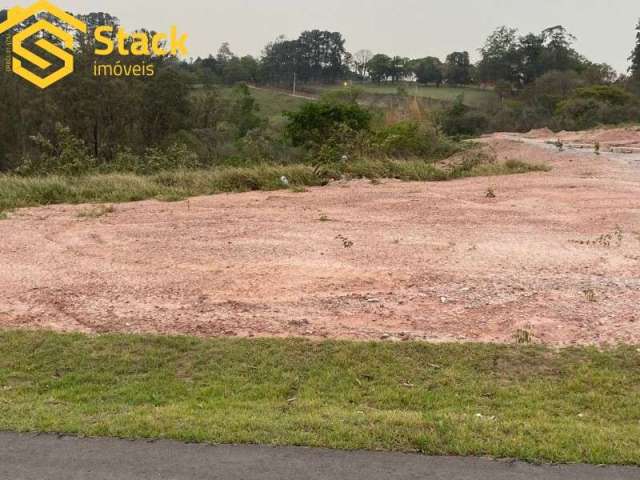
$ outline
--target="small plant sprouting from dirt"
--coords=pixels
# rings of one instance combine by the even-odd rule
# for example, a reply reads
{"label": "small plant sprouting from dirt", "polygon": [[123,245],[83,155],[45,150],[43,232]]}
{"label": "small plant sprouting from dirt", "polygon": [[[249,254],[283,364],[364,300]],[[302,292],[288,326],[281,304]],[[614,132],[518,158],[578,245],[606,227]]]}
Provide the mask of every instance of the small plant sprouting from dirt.
{"label": "small plant sprouting from dirt", "polygon": [[111,205],[102,205],[96,207],[84,209],[77,214],[78,218],[87,219],[98,218],[115,212],[115,208]]}
{"label": "small plant sprouting from dirt", "polygon": [[597,302],[597,298],[596,293],[593,289],[588,289],[583,291],[584,294],[587,301],[592,303],[596,303]]}
{"label": "small plant sprouting from dirt", "polygon": [[524,329],[519,329],[515,332],[514,337],[515,343],[519,345],[528,345],[532,344],[534,339],[534,335],[528,330]]}
{"label": "small plant sprouting from dirt", "polygon": [[322,214],[319,219],[320,222],[330,222],[331,220],[329,216],[325,214]]}
{"label": "small plant sprouting from dirt", "polygon": [[485,194],[486,198],[491,199],[497,198],[496,197],[495,189],[492,187],[488,187]]}
{"label": "small plant sprouting from dirt", "polygon": [[336,238],[337,240],[341,240],[343,244],[344,248],[351,248],[354,246],[354,242],[350,240],[342,235],[338,235]]}
{"label": "small plant sprouting from dirt", "polygon": [[594,151],[595,155],[600,155],[601,145],[599,144],[601,143],[596,141],[594,145]]}
{"label": "small plant sprouting from dirt", "polygon": [[624,239],[624,233],[619,225],[617,226],[613,232],[601,235],[595,239],[589,240],[572,240],[571,242],[579,245],[592,246],[598,246],[606,248],[609,248],[613,246],[617,247],[621,246]]}
{"label": "small plant sprouting from dirt", "polygon": [[557,139],[557,140],[554,144],[560,153],[564,151],[564,143],[559,139]]}
{"label": "small plant sprouting from dirt", "polygon": [[304,193],[308,192],[308,190],[302,186],[301,186],[295,185],[297,186],[292,186],[290,189],[291,192],[296,193]]}

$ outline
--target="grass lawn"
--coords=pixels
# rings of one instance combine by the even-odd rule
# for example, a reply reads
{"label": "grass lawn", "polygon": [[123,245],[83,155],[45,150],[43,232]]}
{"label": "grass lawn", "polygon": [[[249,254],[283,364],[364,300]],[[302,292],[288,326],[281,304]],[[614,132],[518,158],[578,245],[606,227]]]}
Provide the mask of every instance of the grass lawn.
{"label": "grass lawn", "polygon": [[640,464],[640,350],[633,346],[602,351],[589,348],[551,350],[540,347],[462,344],[311,342],[303,340],[209,339],[114,335],[92,336],[31,332],[0,332],[0,430],[26,432],[39,431],[94,436],[110,436],[130,438],[166,438],[196,442],[323,446],[332,448],[419,451],[429,454],[486,455],[535,461]]}
{"label": "grass lawn", "polygon": [[[450,87],[418,86],[410,84],[405,85],[407,94],[411,96],[416,95],[420,97],[431,98],[437,100],[454,102],[460,95],[463,95],[465,104],[471,107],[479,108],[485,106],[492,100],[497,98],[495,92],[489,90],[471,87]],[[360,88],[367,93],[373,94],[394,95],[398,95],[398,85],[387,84],[377,85],[368,84],[364,85],[354,84],[354,87]],[[345,87],[338,86],[328,88],[335,89],[340,89]]]}
{"label": "grass lawn", "polygon": [[[303,104],[308,102],[309,100],[299,97],[293,97],[285,92],[280,90],[267,88],[256,88],[250,87],[251,96],[255,99],[258,106],[258,115],[268,121],[269,124],[277,128],[282,126],[285,122],[283,112],[292,111],[297,111]],[[224,97],[231,97],[233,89],[232,87],[216,87],[215,90],[220,92]],[[197,88],[192,91],[192,96],[201,96],[207,93],[207,88]]]}
{"label": "grass lawn", "polygon": [[[174,201],[198,195],[207,195],[225,192],[238,192],[256,190],[273,190],[286,188],[281,181],[282,175],[288,178],[291,188],[296,189],[307,186],[318,186],[324,183],[325,179],[316,174],[312,166],[306,164],[292,165],[263,165],[240,167],[221,167],[204,170],[169,171],[147,176],[128,174],[98,174],[73,177],[51,175],[39,177],[25,177],[0,174],[0,220],[7,217],[6,212],[16,208],[67,203],[75,204],[86,203],[128,202],[154,198],[161,200]],[[480,165],[467,170],[447,171],[438,167],[433,161],[419,160],[387,160],[358,160],[336,167],[335,173],[350,178],[395,178],[408,181],[446,180],[468,176],[512,174],[548,170],[546,166],[513,161],[497,164]]]}
{"label": "grass lawn", "polygon": [[275,90],[271,90],[264,88],[251,88],[251,95],[255,98],[259,108],[258,114],[271,120],[281,118],[283,112],[290,111],[296,111],[304,104],[310,101],[299,97],[293,97],[283,92]]}

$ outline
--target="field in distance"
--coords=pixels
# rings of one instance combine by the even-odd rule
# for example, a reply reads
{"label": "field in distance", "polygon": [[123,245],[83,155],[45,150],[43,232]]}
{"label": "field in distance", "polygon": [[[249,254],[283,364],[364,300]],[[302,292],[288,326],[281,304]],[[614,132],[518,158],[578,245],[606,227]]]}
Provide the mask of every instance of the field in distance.
{"label": "field in distance", "polygon": [[[354,83],[353,86],[360,88],[369,94],[386,95],[398,95],[400,91],[398,88],[404,86],[408,95],[416,95],[423,98],[430,98],[435,100],[451,102],[455,101],[459,96],[463,96],[465,105],[472,107],[478,108],[486,105],[497,97],[496,93],[492,90],[469,87],[440,87],[412,84],[383,84],[379,85],[371,84],[367,84],[363,85]],[[338,89],[345,88],[344,86],[332,86],[325,89]]]}

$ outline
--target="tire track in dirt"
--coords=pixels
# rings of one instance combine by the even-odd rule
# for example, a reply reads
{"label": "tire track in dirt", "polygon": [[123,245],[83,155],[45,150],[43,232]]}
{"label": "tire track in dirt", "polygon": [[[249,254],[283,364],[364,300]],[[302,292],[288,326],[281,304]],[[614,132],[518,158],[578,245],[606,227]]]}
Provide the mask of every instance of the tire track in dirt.
{"label": "tire track in dirt", "polygon": [[[552,172],[432,183],[385,181],[377,186],[366,181],[340,182],[305,192],[226,194],[173,203],[150,201],[117,205],[114,212],[96,219],[78,219],[78,213],[85,207],[62,205],[23,210],[1,222],[0,326],[15,328],[47,328],[68,331],[247,336],[299,336],[318,338],[512,342],[524,330],[538,341],[556,345],[640,342],[640,170],[619,159],[543,147],[498,135],[482,140],[491,144],[500,158],[542,162],[553,166]],[[494,189],[497,198],[486,198],[487,187]],[[614,236],[618,228],[623,236],[619,242]]]}

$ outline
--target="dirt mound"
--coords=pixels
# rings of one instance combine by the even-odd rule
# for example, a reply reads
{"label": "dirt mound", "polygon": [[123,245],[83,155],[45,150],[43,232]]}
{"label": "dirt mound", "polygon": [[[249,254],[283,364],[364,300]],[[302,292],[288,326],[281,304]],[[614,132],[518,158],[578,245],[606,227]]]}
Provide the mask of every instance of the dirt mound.
{"label": "dirt mound", "polygon": [[[432,183],[366,182],[338,183],[304,192],[259,192],[201,197],[178,203],[145,202],[122,204],[99,218],[81,218],[82,206],[56,206],[21,210],[0,222],[0,325],[6,328],[44,328],[64,331],[181,334],[208,336],[299,336],[318,338],[507,342],[530,337],[552,345],[625,343],[640,343],[640,170],[615,159],[564,152],[503,138],[486,141],[495,149],[498,160],[512,159],[552,164],[552,172]],[[489,187],[496,198],[488,198]]]}
{"label": "dirt mound", "polygon": [[462,167],[472,168],[476,166],[492,164],[497,161],[497,153],[494,147],[488,144],[482,144],[470,149],[458,153],[444,160],[438,162],[437,166],[446,170],[451,170]]}
{"label": "dirt mound", "polygon": [[588,144],[593,144],[597,142],[604,146],[618,146],[631,145],[640,143],[640,128],[634,127],[621,127],[619,128],[602,128],[579,132],[567,131],[562,131],[555,134],[550,131],[549,135],[544,135],[541,130],[539,135],[535,137],[524,136],[527,138],[532,138],[552,140],[559,139],[566,143],[568,142]]}
{"label": "dirt mound", "polygon": [[526,138],[534,139],[543,138],[548,138],[553,136],[555,133],[551,130],[547,128],[543,128],[541,129],[534,129],[523,135]]}

